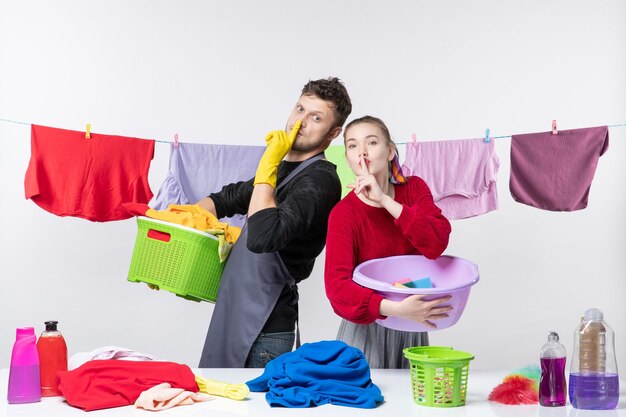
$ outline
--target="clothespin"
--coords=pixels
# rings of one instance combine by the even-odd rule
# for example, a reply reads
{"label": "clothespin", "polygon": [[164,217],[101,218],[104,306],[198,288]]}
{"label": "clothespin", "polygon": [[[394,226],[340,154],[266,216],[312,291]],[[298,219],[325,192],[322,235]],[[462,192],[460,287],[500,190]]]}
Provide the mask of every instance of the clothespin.
{"label": "clothespin", "polygon": [[557,127],[557,123],[555,119],[552,120],[552,125],[551,132],[552,130],[552,135],[557,135],[558,133]]}
{"label": "clothespin", "polygon": [[490,139],[490,130],[491,129],[487,128],[485,133],[485,137],[484,141],[485,143],[489,143]]}
{"label": "clothespin", "polygon": [[179,138],[177,132],[174,136],[174,148],[177,149],[179,148]]}
{"label": "clothespin", "polygon": [[418,142],[417,141],[417,137],[415,133],[414,132],[411,136],[413,144],[414,143]]}
{"label": "clothespin", "polygon": [[85,137],[86,139],[90,139],[91,135],[91,124],[86,124],[86,130]]}

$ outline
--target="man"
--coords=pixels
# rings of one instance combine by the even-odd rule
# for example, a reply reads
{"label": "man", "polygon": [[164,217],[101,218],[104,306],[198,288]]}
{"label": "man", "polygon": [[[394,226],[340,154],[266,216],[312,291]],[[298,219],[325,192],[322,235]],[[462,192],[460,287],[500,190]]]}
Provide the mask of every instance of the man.
{"label": "man", "polygon": [[307,82],[287,121],[286,130],[270,132],[266,137],[267,148],[259,163],[255,177],[247,182],[240,182],[224,186],[220,192],[212,194],[198,203],[220,218],[237,214],[247,214],[247,223],[232,251],[224,270],[216,303],[200,361],[200,367],[264,367],[268,361],[293,348],[298,310],[297,283],[310,275],[316,258],[324,247],[329,213],[341,197],[341,185],[334,165],[324,159],[324,151],[340,133],[343,125],[351,112],[351,101],[343,84],[336,77]]}

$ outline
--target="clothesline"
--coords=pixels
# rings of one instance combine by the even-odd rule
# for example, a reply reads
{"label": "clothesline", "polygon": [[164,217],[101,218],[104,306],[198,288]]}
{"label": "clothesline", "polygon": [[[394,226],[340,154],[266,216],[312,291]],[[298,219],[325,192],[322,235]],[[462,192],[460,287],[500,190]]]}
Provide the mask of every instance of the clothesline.
{"label": "clothesline", "polygon": [[[2,118],[0,118],[0,122],[12,123],[30,126],[32,123],[18,121]],[[489,139],[504,139],[511,138],[513,135],[503,135],[499,136],[489,136]],[[155,139],[155,142],[171,144],[175,142],[170,140],[165,140]],[[621,124],[608,125],[608,128],[626,127],[626,123]],[[403,142],[395,142],[399,145],[410,143],[410,141]],[[479,136],[474,136],[477,137]]]}
{"label": "clothesline", "polygon": [[[493,136],[489,135],[489,139],[509,139],[513,136],[511,135]],[[609,128],[621,127],[625,127],[626,125],[626,123],[622,124],[620,124],[610,125],[606,126]],[[406,144],[411,142],[396,142],[396,144]],[[474,136],[477,138],[478,138],[478,136]],[[485,139],[487,136],[486,134]]]}
{"label": "clothesline", "polygon": [[[79,196],[83,187],[68,180],[76,176],[75,171],[63,169],[67,164],[89,170],[91,175],[85,177],[86,184],[92,182],[106,190],[106,180],[119,182],[118,177],[131,179],[128,188],[120,187],[116,193],[94,193],[105,195],[104,199],[93,199],[87,209],[75,216],[102,222],[99,206],[104,206],[109,213],[104,216],[107,220],[122,220],[119,208],[122,202],[131,201],[137,194],[149,201],[152,197],[148,175],[155,148],[155,140],[100,134],[94,135],[107,158],[95,158],[96,167],[75,161],[91,157],[92,147],[76,146],[80,143],[89,143],[90,125],[84,131],[68,130],[31,124],[34,157],[29,164],[24,183],[27,198],[40,200],[44,209],[48,203],[45,198],[65,201],[66,189],[62,186],[56,188],[63,196],[54,195],[54,189],[41,198],[37,168],[48,163],[57,166],[49,172],[59,184],[70,184],[76,189],[68,194]],[[524,204],[552,211],[573,211],[587,207],[588,192],[599,158],[607,151],[609,138],[608,125],[594,127],[560,130],[558,136],[553,135],[554,131],[512,135],[511,160],[510,190],[514,199]],[[459,139],[437,142],[420,142],[426,151],[410,155],[411,145],[407,144],[407,155],[402,167],[404,175],[418,177],[427,185],[446,218],[453,220],[475,216],[498,209],[496,187],[499,160],[492,140],[489,146],[484,146],[482,138],[466,140]],[[199,167],[221,171],[216,164],[206,163],[214,154],[193,151],[183,152],[183,146],[199,145],[212,150],[224,151],[224,145],[181,143],[181,152],[170,153],[170,170],[158,193],[167,196],[185,196],[185,201],[198,201],[209,193],[203,192],[199,198],[187,198],[178,179],[183,165],[190,165],[203,186],[215,173],[197,174]],[[220,153],[235,155],[235,162],[222,165],[236,167],[254,170],[263,147],[253,146],[234,146],[233,151]],[[352,171],[343,156],[342,146],[333,146],[325,157],[338,168],[337,173],[343,185],[348,172]],[[242,163],[242,152],[254,151],[258,154],[252,163]],[[460,165],[457,157],[460,150],[469,154]],[[107,176],[111,169],[111,157],[119,174]],[[178,158],[182,162],[172,165],[173,158]],[[195,155],[199,160],[181,157]],[[56,210],[64,214],[67,210],[62,207]],[[553,140],[560,137],[573,140]],[[41,162],[40,156],[47,159],[46,163]],[[220,188],[212,187],[211,193]],[[59,145],[55,146],[55,139],[59,140]],[[251,173],[242,178],[253,177]],[[49,147],[39,145],[45,142]]]}

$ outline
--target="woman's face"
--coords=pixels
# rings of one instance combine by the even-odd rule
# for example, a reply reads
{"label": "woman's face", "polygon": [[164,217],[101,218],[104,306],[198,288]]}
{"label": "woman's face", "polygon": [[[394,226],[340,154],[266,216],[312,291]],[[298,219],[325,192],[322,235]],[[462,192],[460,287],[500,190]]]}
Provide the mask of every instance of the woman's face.
{"label": "woman's face", "polygon": [[368,168],[370,174],[375,176],[380,175],[387,175],[388,171],[388,163],[393,159],[394,153],[393,149],[379,126],[373,123],[365,122],[350,126],[344,134],[347,160],[353,172],[357,175],[362,173],[361,161],[364,161]]}

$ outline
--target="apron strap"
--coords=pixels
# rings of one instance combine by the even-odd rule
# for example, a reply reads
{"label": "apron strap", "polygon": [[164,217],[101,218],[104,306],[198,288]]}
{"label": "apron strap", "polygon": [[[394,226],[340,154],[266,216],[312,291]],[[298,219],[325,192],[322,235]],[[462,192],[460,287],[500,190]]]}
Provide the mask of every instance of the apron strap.
{"label": "apron strap", "polygon": [[299,173],[316,161],[324,159],[325,156],[323,152],[317,155],[304,161],[297,167],[277,186],[276,191],[285,185]]}
{"label": "apron strap", "polygon": [[299,294],[297,284],[290,288],[291,298],[291,304],[293,305],[296,312],[295,331],[296,338],[295,343],[296,349],[301,346],[301,341],[299,327],[299,308],[298,304],[299,298]]}
{"label": "apron strap", "polygon": [[296,349],[300,348],[301,344],[301,341],[299,327],[299,321],[297,317],[296,318],[296,339],[295,341],[296,345]]}

